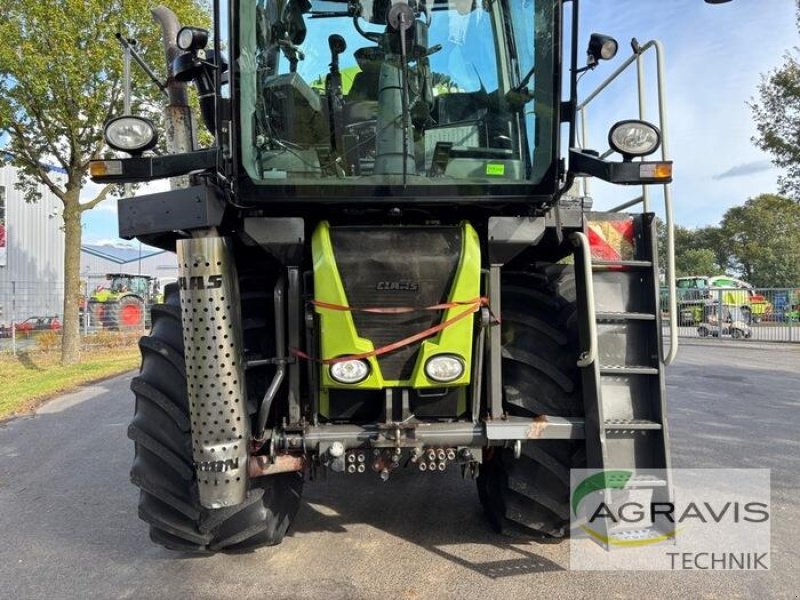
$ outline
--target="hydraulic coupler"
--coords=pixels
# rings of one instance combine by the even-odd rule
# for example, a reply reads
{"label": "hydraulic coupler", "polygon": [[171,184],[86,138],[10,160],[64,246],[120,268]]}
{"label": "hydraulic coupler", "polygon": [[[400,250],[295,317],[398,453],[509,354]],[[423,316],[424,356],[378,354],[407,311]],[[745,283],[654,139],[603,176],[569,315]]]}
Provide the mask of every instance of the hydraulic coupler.
{"label": "hydraulic coupler", "polygon": [[201,506],[213,509],[236,505],[245,501],[248,489],[247,468],[250,422],[247,410],[238,283],[230,240],[220,237],[206,237],[178,241],[177,248],[186,372],[194,462]]}

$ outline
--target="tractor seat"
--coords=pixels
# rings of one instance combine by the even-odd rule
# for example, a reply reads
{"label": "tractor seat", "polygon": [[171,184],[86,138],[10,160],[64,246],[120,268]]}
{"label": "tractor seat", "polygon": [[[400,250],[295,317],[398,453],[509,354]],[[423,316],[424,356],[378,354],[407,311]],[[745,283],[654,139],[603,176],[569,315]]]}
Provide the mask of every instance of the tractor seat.
{"label": "tractor seat", "polygon": [[356,74],[347,96],[343,112],[344,123],[350,125],[375,120],[377,117],[381,67],[385,54],[381,48],[374,46],[361,48],[355,51],[354,55],[361,71]]}

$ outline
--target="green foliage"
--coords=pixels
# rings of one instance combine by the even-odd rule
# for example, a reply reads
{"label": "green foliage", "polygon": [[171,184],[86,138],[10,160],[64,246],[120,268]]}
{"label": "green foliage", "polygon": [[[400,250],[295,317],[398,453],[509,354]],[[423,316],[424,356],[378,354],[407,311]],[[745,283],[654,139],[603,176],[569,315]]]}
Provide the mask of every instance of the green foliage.
{"label": "green foliage", "polygon": [[[675,233],[676,263],[676,277],[696,275],[713,276],[727,273],[740,277],[756,287],[793,287],[800,284],[800,205],[789,198],[766,194],[748,200],[743,206],[733,207],[726,212],[720,225],[693,229],[677,226]],[[659,253],[662,257],[666,255],[666,230],[663,223],[659,222],[658,232]]]}
{"label": "green foliage", "polygon": [[[8,135],[4,151],[22,174],[18,186],[28,201],[38,201],[41,186],[45,186],[62,201],[65,238],[63,331],[61,360],[65,364],[77,363],[80,354],[78,313],[81,230],[81,213],[94,207],[116,189],[112,185],[103,186],[91,200],[80,203],[81,190],[87,179],[90,160],[104,156],[103,125],[108,118],[122,113],[122,90],[123,54],[114,34],[136,39],[140,53],[157,72],[166,73],[166,67],[160,28],[152,19],[150,11],[156,4],[155,0],[0,0],[0,139]],[[160,90],[147,80],[141,70],[133,66],[133,113],[155,113],[163,100]],[[174,11],[181,22],[202,26],[208,22],[208,11],[198,1],[163,0],[163,4]],[[56,177],[45,165],[61,167],[66,172],[66,178]]]}
{"label": "green foliage", "polygon": [[734,259],[731,266],[747,281],[757,287],[781,287],[796,286],[800,280],[800,204],[781,196],[766,194],[748,200],[744,205],[729,209],[724,216],[721,225],[723,235],[730,247]]}
{"label": "green foliage", "polygon": [[[151,0],[56,0],[45,2],[29,0],[0,0],[0,39],[4,41],[0,46],[0,132],[10,135],[5,151],[11,152],[13,163],[23,172],[22,188],[29,200],[39,199],[37,184],[43,184],[64,201],[68,190],[78,190],[85,183],[89,160],[103,153],[102,127],[109,117],[122,112],[122,51],[114,36],[118,32],[138,40],[140,52],[158,72],[165,73],[165,64],[159,28],[151,18],[150,11],[157,3]],[[142,111],[152,111],[162,99],[159,92],[134,65],[134,107]],[[173,9],[182,21],[203,24],[208,22],[207,14],[197,3],[167,0],[162,3]],[[58,185],[40,163],[56,164],[67,171],[67,184]]]}
{"label": "green foliage", "polygon": [[716,262],[714,252],[707,248],[696,249],[690,248],[676,255],[676,273],[677,277],[696,275],[707,275],[711,276],[721,274],[722,271]]}
{"label": "green foliage", "polygon": [[[708,227],[692,229],[677,225],[675,229],[676,277],[695,275],[705,275],[710,276],[723,274],[730,260],[726,247],[719,235],[719,227]],[[658,226],[658,234],[659,256],[666,257],[666,228],[660,220]],[[660,264],[663,274],[666,265]]]}
{"label": "green foliage", "polygon": [[800,59],[796,51],[786,55],[782,66],[763,76],[758,91],[757,99],[750,103],[756,124],[758,135],[752,139],[759,148],[771,154],[776,165],[786,170],[785,176],[779,178],[780,192],[800,200],[800,121]]}

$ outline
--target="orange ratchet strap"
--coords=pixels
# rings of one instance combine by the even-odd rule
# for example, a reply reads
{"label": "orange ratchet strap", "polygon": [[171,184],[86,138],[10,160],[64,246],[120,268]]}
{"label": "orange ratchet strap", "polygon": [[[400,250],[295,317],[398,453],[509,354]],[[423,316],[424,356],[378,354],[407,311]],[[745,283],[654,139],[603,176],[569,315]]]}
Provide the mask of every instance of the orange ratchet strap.
{"label": "orange ratchet strap", "polygon": [[[318,301],[311,301],[313,305],[323,309],[352,312],[361,312],[377,314],[405,314],[424,311],[438,311],[465,306],[471,308],[441,323],[410,336],[368,352],[326,359],[318,359],[307,354],[298,349],[290,349],[291,354],[299,358],[313,361],[326,365],[330,365],[348,360],[360,360],[380,356],[399,349],[432,336],[462,320],[474,313],[482,306],[489,306],[488,299],[483,296],[469,301],[458,301],[423,307],[370,307],[364,308],[352,307]],[[495,318],[495,322],[499,323],[499,319]]]}

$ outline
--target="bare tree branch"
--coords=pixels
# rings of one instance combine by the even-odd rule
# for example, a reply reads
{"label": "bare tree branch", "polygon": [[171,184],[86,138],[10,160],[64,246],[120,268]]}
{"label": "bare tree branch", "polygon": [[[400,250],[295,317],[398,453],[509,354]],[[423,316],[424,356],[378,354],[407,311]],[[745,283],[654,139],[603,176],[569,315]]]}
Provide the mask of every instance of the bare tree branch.
{"label": "bare tree branch", "polygon": [[104,187],[94,199],[88,202],[80,204],[79,207],[81,212],[88,210],[90,210],[96,206],[101,202],[106,199],[109,194],[114,188],[116,186],[109,184]]}
{"label": "bare tree branch", "polygon": [[[4,152],[27,166],[36,172],[38,178],[49,188],[51,192],[64,202],[65,198],[65,193],[51,178],[46,167],[36,161],[31,159],[30,154],[24,154],[16,153],[6,148]],[[20,140],[20,143],[25,144],[24,140]]]}

